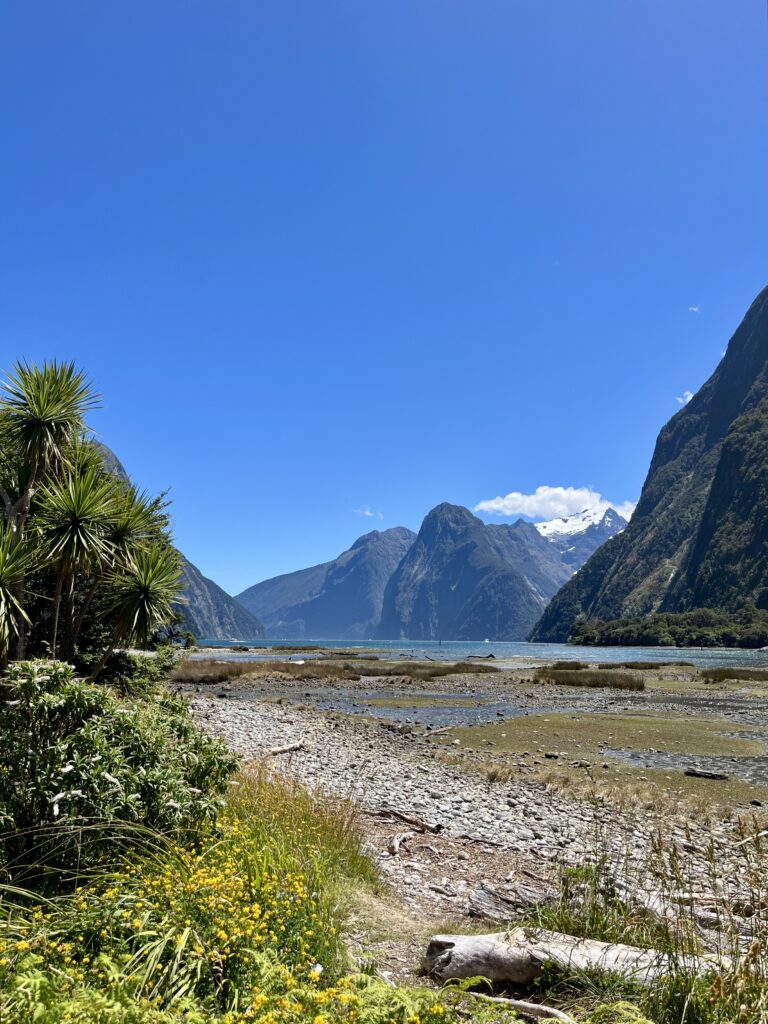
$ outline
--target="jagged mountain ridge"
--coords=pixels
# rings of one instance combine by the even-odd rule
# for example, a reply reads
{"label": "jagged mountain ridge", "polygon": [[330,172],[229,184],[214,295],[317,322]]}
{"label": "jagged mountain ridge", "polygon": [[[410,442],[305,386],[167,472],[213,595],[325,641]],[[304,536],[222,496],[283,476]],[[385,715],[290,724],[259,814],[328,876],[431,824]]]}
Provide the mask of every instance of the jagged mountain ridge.
{"label": "jagged mountain ridge", "polygon": [[523,639],[551,597],[588,555],[609,535],[627,524],[613,509],[583,522],[560,521],[557,530],[519,520],[512,524],[485,524],[462,506],[443,504],[432,510],[425,519],[418,535],[404,528],[366,534],[334,560],[267,580],[243,591],[236,599],[264,622],[269,637],[288,639],[485,639]]}
{"label": "jagged mountain ridge", "polygon": [[[445,503],[432,510],[425,519],[414,544],[389,581],[384,597],[381,621],[376,636],[381,639],[523,640],[552,596],[572,575],[578,540],[587,530],[571,535],[544,536],[537,525],[519,520],[512,524],[486,524],[463,507]],[[585,543],[598,543],[599,527]]]}
{"label": "jagged mountain ridge", "polygon": [[625,529],[628,521],[610,506],[605,511],[588,509],[570,516],[533,524],[539,533],[558,549],[564,562],[575,572],[605,542]]}
{"label": "jagged mountain ridge", "polygon": [[746,601],[768,608],[768,536],[766,480],[768,476],[768,288],[756,297],[731,339],[722,361],[698,393],[661,430],[638,505],[628,528],[596,552],[550,604],[531,636],[540,641],[566,641],[576,617],[607,620],[645,615],[655,611],[683,612],[699,607],[734,609]]}
{"label": "jagged mountain ridge", "polygon": [[321,638],[346,639],[366,639],[371,637],[379,621],[385,587],[395,569],[412,544],[416,535],[405,527],[396,527],[382,531],[373,531],[361,537],[347,550],[331,561],[261,582],[238,594],[236,600],[263,621],[269,637],[290,639]]}

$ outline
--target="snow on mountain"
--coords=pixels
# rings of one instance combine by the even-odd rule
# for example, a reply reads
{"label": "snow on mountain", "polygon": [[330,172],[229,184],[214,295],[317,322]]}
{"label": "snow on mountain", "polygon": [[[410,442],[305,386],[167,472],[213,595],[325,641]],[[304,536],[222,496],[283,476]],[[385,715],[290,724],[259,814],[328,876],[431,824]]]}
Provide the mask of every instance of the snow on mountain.
{"label": "snow on mountain", "polygon": [[550,540],[581,534],[591,527],[602,526],[612,534],[619,532],[628,524],[612,507],[606,510],[592,508],[584,510],[569,516],[533,524],[539,533],[544,537]]}

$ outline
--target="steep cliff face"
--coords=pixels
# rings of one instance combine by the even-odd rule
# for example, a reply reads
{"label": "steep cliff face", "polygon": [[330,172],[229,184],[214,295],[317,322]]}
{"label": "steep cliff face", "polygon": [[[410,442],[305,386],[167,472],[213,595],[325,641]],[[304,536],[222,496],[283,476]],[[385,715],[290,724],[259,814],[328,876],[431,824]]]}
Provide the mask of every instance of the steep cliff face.
{"label": "steep cliff face", "polygon": [[556,549],[529,523],[487,526],[465,508],[443,503],[428,514],[412,547],[394,573],[385,590],[381,621],[376,635],[381,639],[413,639],[522,640],[558,587],[571,573],[564,565]]}
{"label": "steep cliff face", "polygon": [[380,618],[385,587],[389,579],[415,539],[415,533],[405,528],[398,527],[383,531],[374,531],[361,537],[346,551],[330,562],[264,581],[243,592],[236,598],[244,607],[261,618],[269,636],[280,638],[368,639],[372,636]]}
{"label": "steep cliff face", "polygon": [[186,627],[199,639],[226,639],[249,640],[264,638],[263,624],[213,581],[203,576],[199,569],[182,556],[182,574],[184,602],[178,606],[184,618]]}
{"label": "steep cliff face", "polygon": [[654,611],[686,611],[701,606],[730,607],[744,601],[765,601],[765,575],[768,565],[765,522],[766,434],[766,398],[768,394],[768,292],[766,288],[755,300],[731,340],[719,366],[697,395],[661,429],[640,501],[627,529],[600,548],[553,600],[533,632],[532,640],[565,641],[577,616],[603,620],[645,615]]}

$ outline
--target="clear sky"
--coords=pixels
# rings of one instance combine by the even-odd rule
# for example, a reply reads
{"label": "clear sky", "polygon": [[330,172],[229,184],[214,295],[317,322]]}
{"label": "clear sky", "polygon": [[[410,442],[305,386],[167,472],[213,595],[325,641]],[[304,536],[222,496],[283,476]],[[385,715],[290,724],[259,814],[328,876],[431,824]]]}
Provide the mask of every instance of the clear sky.
{"label": "clear sky", "polygon": [[16,359],[74,358],[87,369],[105,400],[92,422],[138,483],[156,491],[170,486],[179,547],[231,593],[272,575],[333,557],[364,531],[402,524],[417,528],[425,512],[442,500],[470,505],[519,491],[503,508],[548,513],[559,491],[527,500],[538,488],[589,488],[617,504],[637,499],[659,427],[705,379],[767,275],[766,8],[764,0],[232,0],[134,0],[130,3],[10,0],[0,14],[0,367]]}

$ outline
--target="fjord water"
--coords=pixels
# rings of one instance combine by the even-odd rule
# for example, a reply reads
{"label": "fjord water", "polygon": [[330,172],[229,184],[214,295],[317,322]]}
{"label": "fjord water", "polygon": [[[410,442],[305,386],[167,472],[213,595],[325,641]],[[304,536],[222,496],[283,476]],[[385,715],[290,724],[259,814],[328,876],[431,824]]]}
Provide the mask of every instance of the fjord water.
{"label": "fjord water", "polygon": [[496,661],[522,661],[655,662],[686,661],[700,668],[728,667],[732,666],[757,667],[768,665],[768,650],[749,650],[733,648],[613,647],[584,647],[565,644],[513,642],[421,641],[358,641],[323,639],[285,640],[272,639],[248,641],[199,640],[200,646],[230,648],[240,644],[258,649],[248,653],[257,661],[269,656],[264,649],[278,647],[280,656],[290,656],[289,648],[294,647],[305,657],[313,654],[300,649],[308,647],[369,651],[393,658],[424,659],[461,661],[471,658],[487,658],[491,653]]}

